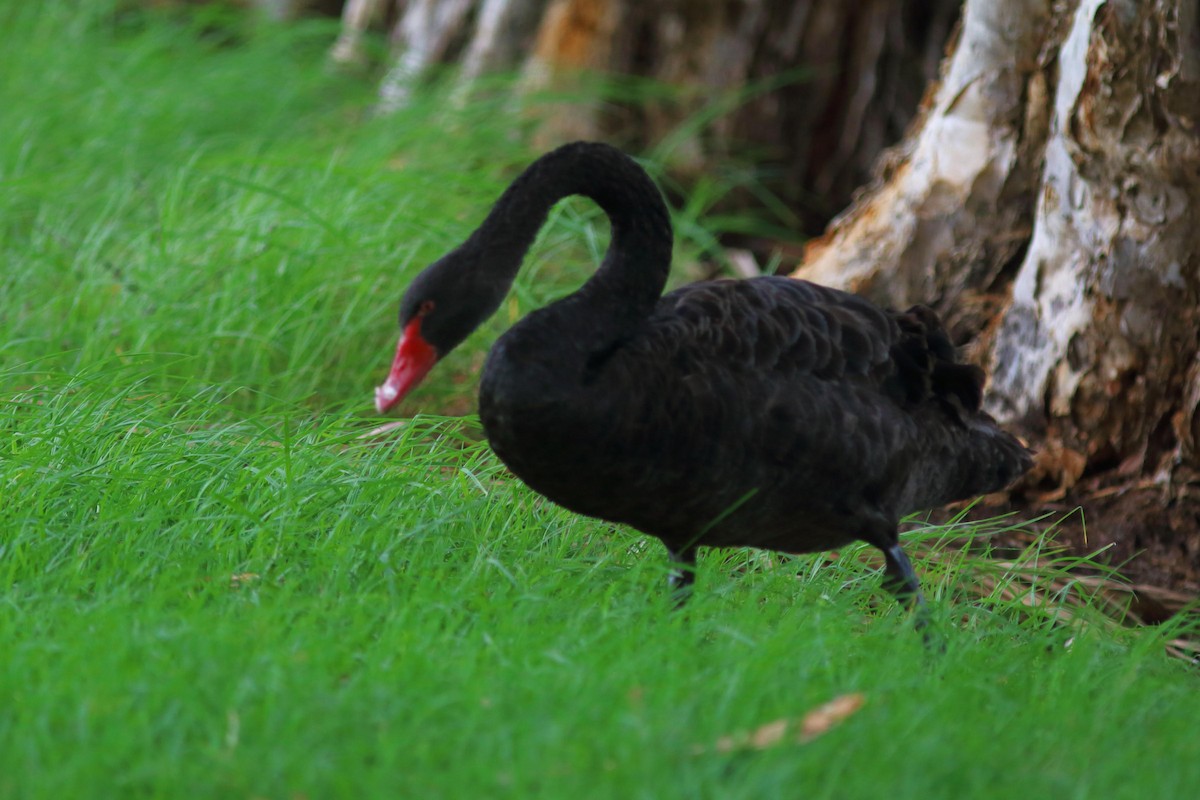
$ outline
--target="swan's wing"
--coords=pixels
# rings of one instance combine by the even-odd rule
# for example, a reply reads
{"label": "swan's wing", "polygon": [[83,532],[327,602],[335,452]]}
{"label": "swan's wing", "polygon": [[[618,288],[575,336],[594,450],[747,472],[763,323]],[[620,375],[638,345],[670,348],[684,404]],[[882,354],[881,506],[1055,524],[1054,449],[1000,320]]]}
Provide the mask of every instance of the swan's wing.
{"label": "swan's wing", "polygon": [[654,365],[696,378],[750,374],[779,380],[808,379],[837,383],[846,382],[883,395],[905,408],[934,399],[957,416],[979,410],[984,375],[977,367],[957,363],[950,341],[933,311],[919,306],[902,313],[883,310],[861,297],[803,281],[776,276],[741,281],[723,280],[691,284],[664,296],[640,336],[628,343],[626,355],[633,362]]}

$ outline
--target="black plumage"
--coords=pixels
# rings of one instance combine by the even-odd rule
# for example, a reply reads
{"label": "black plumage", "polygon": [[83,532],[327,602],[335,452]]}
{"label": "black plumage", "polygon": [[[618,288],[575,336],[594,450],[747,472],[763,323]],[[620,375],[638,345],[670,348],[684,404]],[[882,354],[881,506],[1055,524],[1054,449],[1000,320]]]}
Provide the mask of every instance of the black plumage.
{"label": "black plumage", "polygon": [[[632,526],[662,540],[683,569],[675,583],[687,585],[698,546],[752,546],[790,553],[828,550],[861,539],[882,549],[888,564],[888,585],[902,597],[920,600],[916,579],[898,543],[897,522],[905,514],[1003,488],[1030,466],[1029,452],[981,410],[983,371],[956,361],[954,350],[934,312],[922,307],[890,312],[852,294],[782,277],[700,282],[661,296],[671,258],[672,230],[662,196],[643,170],[618,150],[599,144],[576,142],[536,160],[507,190],[472,237],[415,279],[400,308],[406,340],[420,339],[440,359],[499,306],[550,207],[565,195],[584,194],[595,200],[612,219],[612,243],[598,272],[573,295],[527,316],[496,341],[485,364],[480,393],[480,416],[493,449],[517,476],[544,496],[576,512]],[[381,411],[407,392],[399,353],[392,377],[376,394]]]}

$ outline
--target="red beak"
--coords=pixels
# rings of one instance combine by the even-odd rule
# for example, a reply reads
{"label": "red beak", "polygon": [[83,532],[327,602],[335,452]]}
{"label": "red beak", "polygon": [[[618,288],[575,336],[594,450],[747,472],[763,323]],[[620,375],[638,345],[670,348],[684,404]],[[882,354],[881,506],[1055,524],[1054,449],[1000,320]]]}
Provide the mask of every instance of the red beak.
{"label": "red beak", "polygon": [[385,413],[411,391],[427,374],[438,360],[437,351],[421,336],[420,329],[421,317],[416,317],[406,326],[398,344],[395,357],[387,380],[375,389],[375,407],[380,414]]}

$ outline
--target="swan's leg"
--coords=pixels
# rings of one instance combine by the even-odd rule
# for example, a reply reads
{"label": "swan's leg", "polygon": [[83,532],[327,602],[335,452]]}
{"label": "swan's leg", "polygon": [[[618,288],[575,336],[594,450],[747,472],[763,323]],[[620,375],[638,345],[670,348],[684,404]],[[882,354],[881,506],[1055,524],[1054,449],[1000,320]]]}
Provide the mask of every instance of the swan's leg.
{"label": "swan's leg", "polygon": [[672,592],[676,608],[682,607],[691,596],[691,588],[695,580],[695,572],[697,551],[696,547],[692,546],[678,551],[668,548],[668,553],[672,566],[668,579],[668,584]]}
{"label": "swan's leg", "polygon": [[886,565],[883,586],[896,597],[901,604],[913,612],[916,629],[924,631],[925,643],[932,644],[928,627],[931,621],[930,613],[920,589],[918,579],[912,565],[900,545],[897,524],[881,515],[868,519],[861,538],[883,551]]}
{"label": "swan's leg", "polygon": [[915,624],[918,630],[926,629],[930,622],[930,613],[920,589],[918,579],[911,564],[898,541],[892,545],[882,548],[886,561],[884,585],[898,600],[902,604],[914,612]]}
{"label": "swan's leg", "polygon": [[914,568],[898,542],[889,547],[883,548],[886,564],[885,573],[883,584],[903,605],[910,607],[922,607],[925,603]]}

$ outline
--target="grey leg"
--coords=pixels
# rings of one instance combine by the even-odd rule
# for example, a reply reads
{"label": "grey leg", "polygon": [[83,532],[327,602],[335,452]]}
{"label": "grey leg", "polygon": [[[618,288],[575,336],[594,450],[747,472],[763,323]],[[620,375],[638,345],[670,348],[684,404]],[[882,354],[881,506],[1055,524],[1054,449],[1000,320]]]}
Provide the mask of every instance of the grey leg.
{"label": "grey leg", "polygon": [[884,585],[903,605],[911,606],[924,604],[917,577],[911,563],[902,549],[899,542],[883,549],[886,562]]}
{"label": "grey leg", "polygon": [[888,547],[882,548],[886,563],[884,585],[897,599],[900,603],[914,612],[915,624],[918,630],[926,629],[930,622],[930,613],[920,589],[917,577],[909,560],[898,542]]}
{"label": "grey leg", "polygon": [[668,580],[668,584],[673,594],[676,608],[682,607],[687,601],[691,594],[691,587],[695,580],[696,557],[697,553],[695,546],[678,551],[667,548],[672,567]]}

